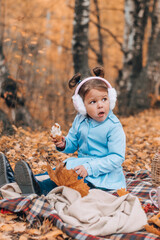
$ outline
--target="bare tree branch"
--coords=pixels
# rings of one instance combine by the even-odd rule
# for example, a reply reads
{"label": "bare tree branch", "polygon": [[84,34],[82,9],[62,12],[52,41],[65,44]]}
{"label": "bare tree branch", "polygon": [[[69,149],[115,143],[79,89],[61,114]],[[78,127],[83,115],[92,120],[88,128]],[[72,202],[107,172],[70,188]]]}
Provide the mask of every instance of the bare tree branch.
{"label": "bare tree branch", "polygon": [[92,51],[93,53],[94,51],[95,55],[98,55],[99,54],[97,50],[96,52],[96,49],[93,47],[94,46],[89,43],[89,47]]}
{"label": "bare tree branch", "polygon": [[99,24],[92,20],[89,21],[91,22],[98,27],[99,27],[108,33],[115,41],[120,47],[122,52],[124,52],[122,43],[118,40],[116,36],[107,28],[100,26]]}

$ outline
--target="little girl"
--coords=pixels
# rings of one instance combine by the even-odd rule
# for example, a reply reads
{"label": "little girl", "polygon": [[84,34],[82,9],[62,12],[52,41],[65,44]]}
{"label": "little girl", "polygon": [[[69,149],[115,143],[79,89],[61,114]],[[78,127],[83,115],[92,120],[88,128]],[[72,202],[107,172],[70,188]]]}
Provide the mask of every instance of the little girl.
{"label": "little girl", "polygon": [[[122,166],[125,156],[125,135],[121,124],[118,118],[113,114],[112,109],[114,108],[116,101],[116,91],[104,77],[104,73],[103,68],[98,67],[93,69],[93,73],[97,76],[85,78],[82,82],[80,73],[73,76],[69,83],[70,88],[77,86],[73,97],[72,97],[74,106],[78,113],[67,136],[62,138],[62,141],[58,142],[53,136],[52,139],[56,146],[58,151],[66,153],[73,153],[78,150],[78,157],[71,157],[65,160],[67,170],[68,169],[75,169],[77,176],[84,178],[84,181],[92,188],[99,188],[105,190],[114,190],[126,187],[125,178],[123,172]],[[40,193],[36,189],[38,185],[42,194],[46,194],[56,186],[54,182],[48,179],[41,182],[36,179],[33,174],[27,163],[23,161],[21,161],[16,164],[15,171],[15,178],[23,193],[33,193],[31,192]],[[23,182],[24,175],[26,180]],[[26,189],[25,185],[29,186]]]}

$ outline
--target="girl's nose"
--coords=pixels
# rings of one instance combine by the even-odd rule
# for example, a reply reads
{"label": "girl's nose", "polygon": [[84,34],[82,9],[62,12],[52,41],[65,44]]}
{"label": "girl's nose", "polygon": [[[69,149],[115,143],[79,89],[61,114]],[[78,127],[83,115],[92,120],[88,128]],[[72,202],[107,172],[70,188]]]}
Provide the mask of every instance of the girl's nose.
{"label": "girl's nose", "polygon": [[99,101],[97,105],[99,109],[100,108],[104,106],[103,105],[101,101]]}

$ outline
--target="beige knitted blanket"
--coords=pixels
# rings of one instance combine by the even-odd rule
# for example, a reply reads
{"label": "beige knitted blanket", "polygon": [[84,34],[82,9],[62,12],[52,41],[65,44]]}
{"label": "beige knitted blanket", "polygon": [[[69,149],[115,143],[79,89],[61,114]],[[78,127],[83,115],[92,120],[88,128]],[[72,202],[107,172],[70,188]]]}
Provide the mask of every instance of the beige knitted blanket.
{"label": "beige knitted blanket", "polygon": [[131,194],[128,194],[121,197],[117,197],[107,192],[97,189],[90,190],[89,194],[82,198],[79,192],[64,186],[53,189],[46,197],[50,203],[55,209],[60,217],[64,222],[69,224],[77,228],[85,231],[90,234],[97,236],[105,236],[110,234],[119,233],[128,233],[136,231],[141,230],[147,222],[147,217],[141,206],[139,199]]}

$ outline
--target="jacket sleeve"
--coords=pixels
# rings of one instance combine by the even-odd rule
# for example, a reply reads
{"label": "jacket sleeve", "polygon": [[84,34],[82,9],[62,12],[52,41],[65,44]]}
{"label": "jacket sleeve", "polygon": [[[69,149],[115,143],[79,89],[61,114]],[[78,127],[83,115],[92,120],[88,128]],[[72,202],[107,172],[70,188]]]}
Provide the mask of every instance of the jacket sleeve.
{"label": "jacket sleeve", "polygon": [[103,157],[91,159],[86,163],[83,164],[83,166],[87,169],[88,175],[89,176],[98,177],[99,175],[108,173],[112,171],[117,168],[121,167],[121,165],[123,162],[125,158],[125,154],[126,142],[125,134],[122,127],[120,123],[115,125],[114,126],[110,131],[109,131],[107,136],[108,146],[108,155]]}
{"label": "jacket sleeve", "polygon": [[74,120],[72,126],[69,131],[66,137],[65,136],[66,144],[65,149],[62,151],[58,148],[57,149],[57,150],[62,152],[62,153],[74,153],[78,148],[78,140],[77,133],[79,125],[79,120],[78,115],[77,115]]}

